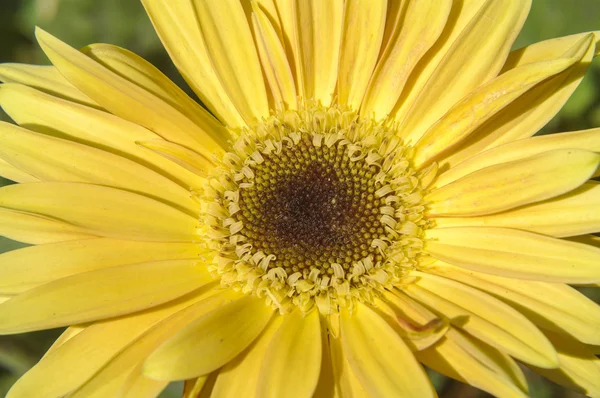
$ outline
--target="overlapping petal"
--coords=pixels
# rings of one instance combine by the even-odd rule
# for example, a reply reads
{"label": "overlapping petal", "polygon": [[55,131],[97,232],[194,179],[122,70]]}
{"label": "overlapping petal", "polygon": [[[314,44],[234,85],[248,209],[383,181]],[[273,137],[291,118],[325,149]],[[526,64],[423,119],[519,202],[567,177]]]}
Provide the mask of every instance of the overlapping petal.
{"label": "overlapping petal", "polygon": [[175,380],[188,379],[206,374],[224,365],[244,350],[260,335],[272,316],[273,310],[269,307],[265,306],[263,300],[250,296],[246,296],[206,314],[179,331],[156,350],[145,363],[144,374],[151,378],[159,380]]}
{"label": "overlapping petal", "polygon": [[501,351],[521,360],[545,368],[552,368],[557,366],[558,362],[554,348],[534,324],[516,310],[496,299],[478,290],[454,281],[425,273],[420,272],[415,275],[418,279],[415,283],[405,287],[405,291],[415,299],[425,304],[434,311],[442,314],[449,319],[454,326],[463,330]]}
{"label": "overlapping petal", "polygon": [[104,268],[120,265],[140,263],[152,261],[175,259],[197,259],[202,251],[196,243],[179,243],[145,242],[100,238],[95,239],[82,239],[28,247],[0,254],[0,294],[17,294],[51,281],[72,275]]}
{"label": "overlapping petal", "polygon": [[408,347],[391,327],[371,309],[362,304],[358,304],[353,315],[343,311],[341,315],[341,339],[344,352],[353,371],[363,388],[372,396],[418,396],[422,397],[435,396],[435,392],[428,378]]}
{"label": "overlapping petal", "polygon": [[506,228],[480,227],[454,227],[450,228],[436,228],[427,231],[428,240],[424,251],[441,260],[458,266],[480,272],[506,277],[552,282],[582,284],[600,282],[600,269],[598,265],[600,258],[600,249],[584,244],[553,238],[538,234]]}
{"label": "overlapping petal", "polygon": [[[96,185],[79,183],[46,182],[5,186],[0,189],[0,208],[32,214],[43,218],[52,219],[73,225],[82,232],[92,235],[135,240],[192,242],[198,240],[196,233],[198,222],[193,216],[160,201],[124,190]],[[36,222],[37,218],[30,221]]]}
{"label": "overlapping petal", "polygon": [[0,333],[11,334],[77,324],[117,316],[142,310],[159,305],[184,295],[209,283],[213,280],[208,271],[198,264],[198,260],[166,260],[104,268],[70,276],[53,281],[27,291],[12,298],[0,306]]}

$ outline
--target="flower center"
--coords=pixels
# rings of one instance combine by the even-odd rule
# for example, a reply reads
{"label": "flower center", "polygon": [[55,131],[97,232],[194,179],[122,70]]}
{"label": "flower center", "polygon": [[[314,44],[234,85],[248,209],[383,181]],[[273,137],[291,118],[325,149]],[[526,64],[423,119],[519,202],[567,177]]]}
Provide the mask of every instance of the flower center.
{"label": "flower center", "polygon": [[306,133],[297,144],[283,147],[280,153],[263,156],[265,161],[252,166],[254,184],[240,191],[239,205],[240,211],[232,216],[244,224],[243,234],[255,250],[274,255],[276,259],[268,267],[281,266],[289,274],[315,269],[333,276],[332,264],[337,264],[348,271],[354,261],[358,261],[370,255],[378,261],[384,260],[372,245],[374,239],[386,238],[389,234],[381,220],[381,207],[386,206],[385,199],[376,195],[375,178],[379,170],[377,166],[367,164],[363,159],[351,161],[345,147],[341,145],[315,147]]}
{"label": "flower center", "polygon": [[204,200],[204,229],[209,238],[210,248],[218,253],[209,268],[221,278],[222,284],[262,297],[282,312],[288,312],[297,307],[307,312],[315,305],[325,314],[336,313],[340,306],[352,306],[355,300],[370,301],[384,289],[401,282],[407,271],[414,266],[422,245],[420,237],[424,227],[422,197],[419,180],[406,157],[409,148],[403,146],[393,130],[369,120],[361,120],[353,113],[334,107],[326,109],[315,106],[295,111],[283,111],[250,130],[244,131],[207,183]]}

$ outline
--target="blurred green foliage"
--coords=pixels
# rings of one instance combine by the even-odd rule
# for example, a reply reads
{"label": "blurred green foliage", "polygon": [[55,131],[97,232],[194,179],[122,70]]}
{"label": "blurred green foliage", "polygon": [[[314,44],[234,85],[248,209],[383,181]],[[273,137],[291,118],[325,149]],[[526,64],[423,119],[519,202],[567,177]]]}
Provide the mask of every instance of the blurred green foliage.
{"label": "blurred green foliage", "polygon": [[[79,47],[96,42],[110,43],[130,49],[152,62],[177,83],[184,87],[183,81],[170,61],[138,0],[1,0],[0,9],[0,62],[14,62],[46,64],[47,60],[35,42],[34,26],[40,26],[75,47]],[[531,12],[524,28],[515,44],[515,49],[537,41],[575,33],[600,29],[600,0],[534,0]],[[55,330],[16,336],[0,336],[0,396],[4,396],[11,384],[40,358],[60,332]],[[543,133],[591,128],[600,126],[600,62],[596,60],[581,85],[559,114],[543,129]],[[432,371],[432,378],[442,397],[484,397],[488,395],[477,390],[454,382]],[[575,397],[581,395],[567,391],[530,372],[526,372],[531,385],[530,393],[534,398],[563,397]],[[0,253],[25,246],[23,244],[0,237]],[[173,385],[164,393],[162,397],[180,397],[181,385]],[[12,183],[0,177],[0,186]],[[6,116],[0,113],[0,119],[8,120]],[[597,294],[597,289],[585,293]]]}

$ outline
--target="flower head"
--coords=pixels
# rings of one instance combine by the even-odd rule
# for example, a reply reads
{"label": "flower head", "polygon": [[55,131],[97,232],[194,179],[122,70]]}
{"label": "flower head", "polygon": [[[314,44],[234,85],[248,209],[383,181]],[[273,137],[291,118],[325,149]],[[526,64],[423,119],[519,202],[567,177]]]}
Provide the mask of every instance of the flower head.
{"label": "flower head", "polygon": [[185,396],[313,396],[435,396],[435,392],[421,364],[498,396],[527,396],[527,383],[516,359],[556,382],[592,395],[600,395],[600,367],[593,347],[600,345],[600,307],[569,286],[600,283],[600,250],[594,233],[600,231],[599,187],[593,179],[600,163],[600,133],[597,129],[537,137],[532,136],[555,114],[576,87],[599,47],[599,35],[590,32],[544,42],[509,52],[529,10],[529,1],[331,1],[143,0],[144,5],[178,69],[204,104],[200,106],[146,61],[121,48],[97,43],[78,51],[40,29],[36,37],[54,66],[0,65],[0,104],[17,124],[0,124],[0,174],[21,183],[0,189],[0,234],[36,245],[0,255],[0,334],[69,326],[43,359],[15,384],[8,396],[155,396],[172,380],[187,380]]}

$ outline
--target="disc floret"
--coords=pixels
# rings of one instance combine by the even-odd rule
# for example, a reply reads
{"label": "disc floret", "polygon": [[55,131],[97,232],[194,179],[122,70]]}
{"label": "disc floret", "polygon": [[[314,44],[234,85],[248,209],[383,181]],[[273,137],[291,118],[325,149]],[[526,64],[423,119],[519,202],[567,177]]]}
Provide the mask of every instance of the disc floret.
{"label": "disc floret", "polygon": [[207,182],[204,196],[203,225],[211,249],[217,254],[209,267],[221,280],[222,284],[266,299],[267,303],[286,313],[297,307],[306,312],[316,305],[323,314],[336,313],[341,306],[352,306],[355,300],[373,302],[374,296],[400,281],[415,264],[422,247],[421,235],[426,222],[423,218],[422,194],[419,179],[410,164],[410,148],[402,145],[394,130],[368,119],[360,119],[355,113],[336,107],[305,106],[299,110],[289,110],[278,113],[251,129],[242,131],[231,152],[226,154]]}

